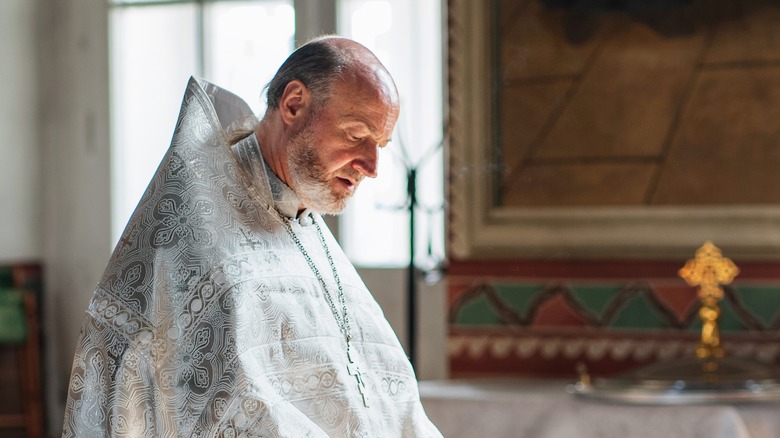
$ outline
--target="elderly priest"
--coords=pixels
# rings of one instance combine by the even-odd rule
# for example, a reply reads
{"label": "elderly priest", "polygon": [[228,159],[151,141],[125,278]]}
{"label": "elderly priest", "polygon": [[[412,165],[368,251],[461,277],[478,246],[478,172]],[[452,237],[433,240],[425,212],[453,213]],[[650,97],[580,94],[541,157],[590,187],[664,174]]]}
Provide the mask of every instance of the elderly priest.
{"label": "elderly priest", "polygon": [[338,214],[363,178],[377,176],[377,149],[386,146],[400,111],[396,88],[388,72],[370,51],[351,40],[324,36],[301,47],[287,59],[267,88],[268,109],[259,124],[243,101],[212,84],[192,79],[188,85],[171,146],[128,224],[89,305],[75,355],[66,409],[64,437],[89,437],[441,437],[421,407],[415,375],[400,344],[378,306],[318,214]]}

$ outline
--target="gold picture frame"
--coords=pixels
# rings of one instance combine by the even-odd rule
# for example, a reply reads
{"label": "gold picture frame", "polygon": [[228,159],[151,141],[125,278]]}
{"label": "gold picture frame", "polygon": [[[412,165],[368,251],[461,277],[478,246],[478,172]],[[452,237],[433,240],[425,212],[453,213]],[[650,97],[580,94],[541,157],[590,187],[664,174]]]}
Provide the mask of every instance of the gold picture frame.
{"label": "gold picture frame", "polygon": [[495,259],[683,259],[705,241],[713,241],[734,258],[760,260],[780,258],[780,206],[771,204],[730,205],[620,206],[504,206],[496,202],[498,189],[494,172],[504,165],[493,152],[497,134],[495,123],[496,113],[493,97],[495,93],[496,49],[493,39],[492,25],[497,1],[448,0],[448,147],[449,199],[448,242],[451,259],[458,260]]}

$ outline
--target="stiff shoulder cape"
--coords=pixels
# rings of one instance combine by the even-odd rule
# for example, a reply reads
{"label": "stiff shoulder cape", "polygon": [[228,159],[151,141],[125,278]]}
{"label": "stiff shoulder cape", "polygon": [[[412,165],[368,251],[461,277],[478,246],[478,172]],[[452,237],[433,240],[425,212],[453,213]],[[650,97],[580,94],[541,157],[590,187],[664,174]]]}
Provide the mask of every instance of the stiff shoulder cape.
{"label": "stiff shoulder cape", "polygon": [[[190,79],[171,145],[127,226],[91,299],[77,347],[69,387],[63,437],[88,437],[441,437],[421,407],[415,376],[401,346],[380,309],[323,223],[322,228],[343,285],[354,345],[365,365],[363,377],[370,407],[365,407],[354,376],[347,372],[346,344],[317,279],[288,233],[278,212],[294,217],[298,203],[294,193],[266,169],[253,134],[231,147],[226,139],[233,127],[253,118],[249,107],[236,96],[202,80]],[[337,288],[317,232],[310,220],[292,221],[292,228],[318,268],[335,298]]]}

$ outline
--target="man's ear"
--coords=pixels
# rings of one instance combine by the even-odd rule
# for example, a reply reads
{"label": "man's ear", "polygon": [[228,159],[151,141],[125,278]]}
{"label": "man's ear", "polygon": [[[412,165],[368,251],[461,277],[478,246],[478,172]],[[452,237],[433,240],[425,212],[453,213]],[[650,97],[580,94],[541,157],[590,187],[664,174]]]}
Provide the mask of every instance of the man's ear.
{"label": "man's ear", "polygon": [[279,107],[283,121],[288,125],[293,125],[296,121],[305,119],[305,114],[311,102],[311,96],[307,87],[299,80],[293,80],[287,84],[281,97]]}

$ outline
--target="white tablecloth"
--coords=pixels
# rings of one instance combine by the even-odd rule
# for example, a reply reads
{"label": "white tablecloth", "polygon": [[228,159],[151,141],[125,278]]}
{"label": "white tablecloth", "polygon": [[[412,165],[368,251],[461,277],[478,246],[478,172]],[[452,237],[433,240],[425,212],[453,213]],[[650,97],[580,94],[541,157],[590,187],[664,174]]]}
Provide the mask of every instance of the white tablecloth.
{"label": "white tablecloth", "polygon": [[763,403],[732,405],[721,404],[680,406],[642,406],[613,404],[580,399],[566,392],[567,382],[543,380],[452,380],[448,381],[420,381],[420,392],[428,417],[435,423],[446,438],[497,438],[512,437],[535,438],[675,438],[753,438],[780,437],[780,403]]}

